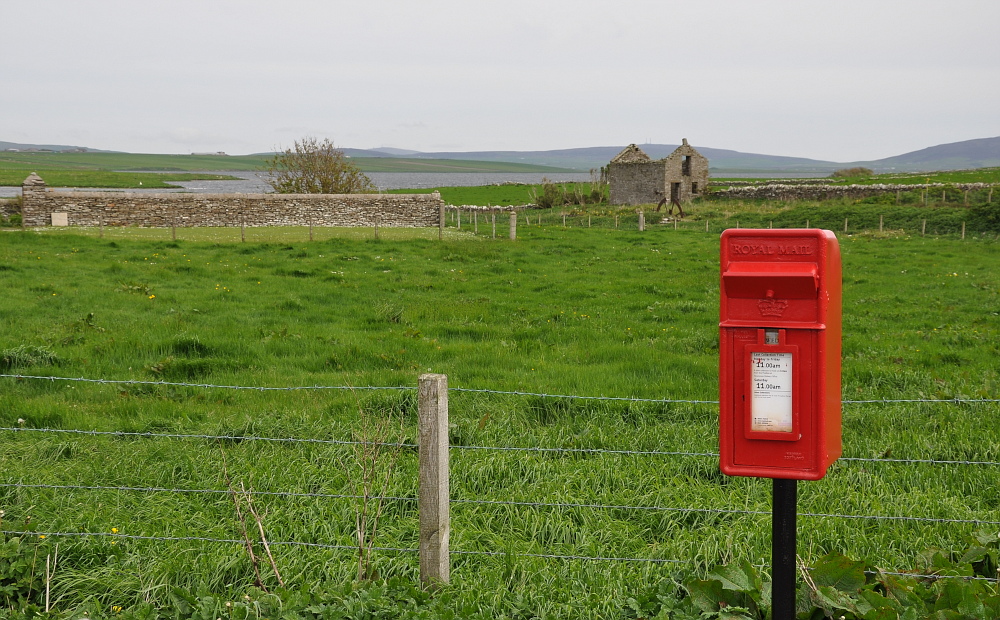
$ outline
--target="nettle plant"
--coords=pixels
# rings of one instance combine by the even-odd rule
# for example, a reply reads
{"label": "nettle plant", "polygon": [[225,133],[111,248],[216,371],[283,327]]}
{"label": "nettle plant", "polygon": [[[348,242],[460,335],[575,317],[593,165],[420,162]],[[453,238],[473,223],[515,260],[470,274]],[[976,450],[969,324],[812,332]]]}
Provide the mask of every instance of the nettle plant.
{"label": "nettle plant", "polygon": [[[830,618],[840,620],[974,620],[1000,617],[1000,587],[997,582],[1000,566],[1000,534],[980,533],[971,538],[969,547],[961,553],[932,549],[921,554],[914,569],[907,573],[887,572],[837,553],[827,554],[809,567],[800,564],[801,583],[797,593],[796,618],[812,620]],[[770,617],[771,585],[753,565],[744,562],[712,569],[704,579],[692,578],[680,585],[668,580],[638,597],[629,599],[624,615],[631,618],[689,618],[731,620],[765,620]]]}

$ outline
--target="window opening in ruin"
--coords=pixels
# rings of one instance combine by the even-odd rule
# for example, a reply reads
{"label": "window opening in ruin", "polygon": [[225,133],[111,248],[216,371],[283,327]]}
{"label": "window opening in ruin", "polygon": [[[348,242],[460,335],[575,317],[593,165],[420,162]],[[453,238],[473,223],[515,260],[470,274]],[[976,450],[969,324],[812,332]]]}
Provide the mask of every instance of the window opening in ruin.
{"label": "window opening in ruin", "polygon": [[671,192],[670,196],[672,202],[678,202],[680,199],[681,183],[677,182],[673,182],[671,185]]}
{"label": "window opening in ruin", "polygon": [[698,194],[698,183],[696,182],[692,182],[691,189],[691,193],[694,194]]}
{"label": "window opening in ruin", "polygon": [[684,157],[682,164],[682,176],[691,176],[691,157],[692,156],[688,155]]}

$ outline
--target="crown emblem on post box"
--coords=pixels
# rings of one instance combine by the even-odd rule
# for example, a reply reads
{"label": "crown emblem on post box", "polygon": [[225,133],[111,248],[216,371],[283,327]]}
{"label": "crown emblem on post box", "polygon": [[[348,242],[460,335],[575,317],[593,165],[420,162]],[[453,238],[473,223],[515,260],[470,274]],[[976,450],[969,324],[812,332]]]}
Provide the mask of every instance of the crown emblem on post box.
{"label": "crown emblem on post box", "polygon": [[762,316],[781,317],[788,306],[788,301],[771,299],[765,299],[758,302],[758,306]]}
{"label": "crown emblem on post box", "polygon": [[766,294],[766,298],[758,301],[758,306],[762,316],[781,317],[788,306],[788,300],[782,300],[774,299],[774,291],[768,290]]}

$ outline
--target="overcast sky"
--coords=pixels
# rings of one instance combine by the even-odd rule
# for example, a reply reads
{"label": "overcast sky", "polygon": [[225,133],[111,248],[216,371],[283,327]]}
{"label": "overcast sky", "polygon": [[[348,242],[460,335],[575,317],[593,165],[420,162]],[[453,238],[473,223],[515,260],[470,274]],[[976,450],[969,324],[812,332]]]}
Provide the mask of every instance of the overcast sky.
{"label": "overcast sky", "polygon": [[693,145],[839,161],[877,159],[944,143],[1000,135],[1000,0],[693,0],[617,1],[559,0],[264,1],[4,0],[5,25],[0,40],[0,140],[41,144],[66,144],[136,152],[183,153],[220,150],[237,155],[288,147],[301,136],[331,137],[339,146],[361,148],[389,146],[425,151],[536,150],[651,142],[674,144],[687,137]]}

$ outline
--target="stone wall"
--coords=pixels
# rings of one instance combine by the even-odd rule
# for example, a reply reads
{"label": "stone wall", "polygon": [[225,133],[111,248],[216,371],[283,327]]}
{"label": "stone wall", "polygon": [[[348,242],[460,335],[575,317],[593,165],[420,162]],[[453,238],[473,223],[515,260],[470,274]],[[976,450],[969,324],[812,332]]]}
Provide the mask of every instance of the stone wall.
{"label": "stone wall", "polygon": [[848,198],[857,199],[889,193],[906,192],[918,190],[931,192],[930,199],[934,199],[933,191],[939,192],[951,188],[970,191],[988,189],[992,184],[980,183],[972,183],[945,185],[940,183],[922,184],[858,184],[844,185],[810,184],[770,183],[766,184],[738,186],[723,190],[713,190],[711,194],[712,198],[742,199],[791,200],[823,200],[833,198]]}
{"label": "stone wall", "polygon": [[7,218],[20,212],[18,204],[15,200],[4,199],[0,199],[0,217]]}
{"label": "stone wall", "polygon": [[445,205],[438,192],[430,194],[229,194],[92,192],[54,191],[36,182],[22,186],[23,198],[22,212],[25,226],[47,226],[53,223],[52,213],[66,213],[68,226],[137,226],[146,227],[241,226],[372,226],[401,227],[434,227],[439,225],[440,208]]}
{"label": "stone wall", "polygon": [[609,186],[609,202],[613,205],[624,205],[657,204],[664,196],[663,190],[665,186],[665,168],[661,162],[650,161],[646,162],[611,163],[607,168],[607,174]]}

